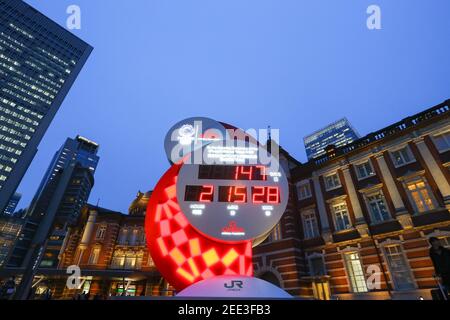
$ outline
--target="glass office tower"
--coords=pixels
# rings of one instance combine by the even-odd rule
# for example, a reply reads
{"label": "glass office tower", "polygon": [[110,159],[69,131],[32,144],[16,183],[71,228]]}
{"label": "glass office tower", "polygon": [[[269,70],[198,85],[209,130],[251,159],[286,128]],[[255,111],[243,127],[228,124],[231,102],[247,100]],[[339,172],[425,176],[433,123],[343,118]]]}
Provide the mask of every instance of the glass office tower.
{"label": "glass office tower", "polygon": [[0,215],[0,268],[4,266],[7,262],[14,246],[21,233],[25,220],[19,217],[12,216],[8,215]]}
{"label": "glass office tower", "polygon": [[93,48],[21,0],[0,0],[0,213],[4,210],[19,184],[37,151],[37,147],[64,99],[91,52]]}
{"label": "glass office tower", "polygon": [[359,139],[360,136],[347,119],[343,118],[309,135],[304,138],[304,143],[308,160],[319,157],[325,153],[325,148],[329,145],[333,145],[338,148]]}
{"label": "glass office tower", "polygon": [[58,172],[67,168],[71,162],[77,162],[80,166],[89,170],[93,176],[98,165],[99,157],[97,154],[99,146],[98,144],[84,137],[78,135],[75,139],[67,138],[65,142],[55,154],[41,182],[29,208],[28,213],[30,213],[35,210],[36,203],[41,196],[47,185],[58,176]]}
{"label": "glass office tower", "polygon": [[47,267],[58,265],[58,256],[69,228],[77,221],[83,207],[87,202],[94,183],[94,174],[99,161],[98,151],[100,145],[79,135],[74,139],[68,138],[62,146],[55,154],[46,172],[26,214],[23,229],[8,262],[10,267],[19,267],[28,262],[26,256],[33,248],[33,244],[42,246],[43,240],[50,236],[43,248],[45,253],[44,263]]}
{"label": "glass office tower", "polygon": [[21,194],[16,192],[13,195],[8,202],[3,212],[3,214],[11,216],[12,215],[13,215],[19,202],[20,202],[22,196]]}

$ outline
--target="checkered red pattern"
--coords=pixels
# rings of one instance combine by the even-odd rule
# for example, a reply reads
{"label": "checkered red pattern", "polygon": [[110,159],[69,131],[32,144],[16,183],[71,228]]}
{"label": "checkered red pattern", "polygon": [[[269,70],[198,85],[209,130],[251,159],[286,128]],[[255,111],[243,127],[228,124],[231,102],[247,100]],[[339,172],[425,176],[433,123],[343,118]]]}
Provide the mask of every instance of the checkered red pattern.
{"label": "checkered red pattern", "polygon": [[182,164],[174,164],[162,177],[155,188],[148,204],[145,224],[148,248],[156,266],[163,276],[176,290],[180,291],[193,283],[219,275],[244,275],[253,276],[252,259],[252,247],[251,240],[235,244],[214,241],[204,236],[192,227],[179,207],[176,196],[176,179]]}

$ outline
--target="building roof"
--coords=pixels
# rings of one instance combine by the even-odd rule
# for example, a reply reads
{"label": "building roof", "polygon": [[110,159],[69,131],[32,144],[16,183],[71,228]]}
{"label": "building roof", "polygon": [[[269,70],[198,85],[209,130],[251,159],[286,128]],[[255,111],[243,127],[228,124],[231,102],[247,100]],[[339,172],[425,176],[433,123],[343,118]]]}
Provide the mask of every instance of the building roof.
{"label": "building roof", "polygon": [[414,115],[405,118],[397,122],[379,130],[368,134],[353,142],[341,147],[335,148],[329,152],[323,155],[313,159],[295,169],[294,175],[301,175],[306,171],[310,171],[316,168],[322,167],[333,161],[343,158],[361,151],[363,149],[382,141],[387,141],[408,133],[416,129],[430,124],[433,122],[449,117],[450,113],[450,99]]}
{"label": "building roof", "polygon": [[309,143],[312,138],[317,135],[325,132],[331,128],[341,123],[344,123],[349,126],[358,137],[360,137],[359,133],[358,132],[352,125],[348,120],[346,117],[344,117],[340,119],[332,123],[331,123],[326,126],[322,128],[317,130],[310,134],[305,136],[303,139],[305,144]]}
{"label": "building roof", "polygon": [[130,205],[128,212],[130,216],[144,216],[146,211],[147,205],[152,193],[152,191],[150,191],[143,193],[139,190],[135,199],[134,199]]}

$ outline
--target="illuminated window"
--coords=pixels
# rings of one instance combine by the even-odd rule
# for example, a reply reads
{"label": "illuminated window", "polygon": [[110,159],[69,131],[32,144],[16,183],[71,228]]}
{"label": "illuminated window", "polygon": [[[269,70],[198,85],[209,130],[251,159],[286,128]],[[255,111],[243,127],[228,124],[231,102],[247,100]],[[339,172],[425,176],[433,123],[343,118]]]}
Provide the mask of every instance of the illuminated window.
{"label": "illuminated window", "polygon": [[375,174],[371,165],[370,161],[368,161],[363,163],[362,163],[355,166],[358,179],[360,180],[374,175]]}
{"label": "illuminated window", "polygon": [[119,269],[123,268],[125,259],[125,254],[124,254],[120,252],[115,252],[113,257],[111,261],[111,268],[115,269]]}
{"label": "illuminated window", "polygon": [[97,264],[100,254],[100,248],[97,247],[93,249],[89,258],[89,264]]}
{"label": "illuminated window", "polygon": [[298,192],[298,196],[299,200],[306,199],[311,197],[311,191],[309,181],[305,181],[298,185],[298,189],[297,187]]}
{"label": "illuminated window", "polygon": [[390,274],[393,280],[394,284],[396,290],[407,290],[414,289],[415,285],[407,262],[400,246],[401,245],[390,245],[384,247],[384,251],[386,258]]}
{"label": "illuminated window", "polygon": [[[125,296],[136,296],[136,285],[128,285],[124,287],[126,288],[126,292],[125,290]],[[118,284],[117,287],[117,295],[121,296],[121,294],[122,296],[124,291],[123,287],[123,284]]]}
{"label": "illuminated window", "polygon": [[352,228],[349,215],[347,207],[347,206],[344,202],[338,204],[332,205],[332,209],[335,225],[336,231],[340,231]]}
{"label": "illuminated window", "polygon": [[378,223],[389,220],[390,219],[390,215],[387,209],[385,199],[383,194],[379,191],[378,192],[367,195],[366,196],[367,207],[368,207],[372,222],[374,223]]}
{"label": "illuminated window", "polygon": [[125,256],[124,265],[124,269],[135,269],[136,267],[136,263],[137,259],[136,256]]}
{"label": "illuminated window", "polygon": [[325,177],[324,180],[325,180],[325,184],[326,190],[329,190],[337,188],[341,186],[341,184],[337,173],[330,175]]}
{"label": "illuminated window", "polygon": [[421,213],[424,212],[435,209],[435,202],[433,196],[432,198],[432,193],[429,187],[423,179],[412,181],[406,183],[406,187],[409,196],[412,201],[417,212]]}
{"label": "illuminated window", "polygon": [[331,296],[329,281],[324,279],[320,279],[312,282],[312,286],[314,299],[319,300],[330,300]]}
{"label": "illuminated window", "polygon": [[433,137],[433,139],[434,143],[439,152],[442,153],[447,151],[450,150],[450,131],[447,132]]}
{"label": "illuminated window", "polygon": [[319,236],[319,232],[318,225],[314,209],[310,209],[301,213],[302,220],[303,224],[304,234],[305,239],[309,239],[314,238]]}
{"label": "illuminated window", "polygon": [[351,287],[353,292],[366,292],[368,291],[361,261],[358,252],[353,252],[351,253],[344,253],[344,257],[347,273],[350,281]]}
{"label": "illuminated window", "polygon": [[111,263],[110,268],[115,269],[133,270],[140,269],[142,265],[143,253],[144,252],[138,252],[138,253],[131,251],[123,252],[125,251],[116,251],[113,256]]}
{"label": "illuminated window", "polygon": [[87,281],[84,281],[82,292],[82,293],[86,294],[90,291],[91,281],[89,280],[85,280]]}
{"label": "illuminated window", "polygon": [[411,152],[408,147],[409,146],[404,147],[404,148],[391,152],[391,156],[393,160],[395,167],[398,167],[414,162],[415,160],[411,153]]}

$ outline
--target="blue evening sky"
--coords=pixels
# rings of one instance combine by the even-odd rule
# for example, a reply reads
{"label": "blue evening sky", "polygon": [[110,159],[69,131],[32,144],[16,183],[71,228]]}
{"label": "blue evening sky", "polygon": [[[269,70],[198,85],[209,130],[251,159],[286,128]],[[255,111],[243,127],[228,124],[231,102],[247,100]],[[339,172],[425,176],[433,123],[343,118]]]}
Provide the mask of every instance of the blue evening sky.
{"label": "blue evening sky", "polygon": [[[61,25],[66,25],[66,8],[74,3],[82,9],[82,29],[73,32],[92,45],[95,49],[39,146],[39,150],[18,191],[24,194],[20,207],[28,205],[54,153],[67,138],[80,134],[101,144],[100,160],[90,201],[94,203],[100,198],[100,206],[125,212],[138,191],[150,190],[169,166],[163,147],[165,132],[176,122],[189,116],[204,116],[230,123],[242,128],[280,128],[281,145],[302,162],[306,159],[302,137],[345,115],[363,136],[450,98],[450,0],[201,0],[25,0]],[[366,8],[372,4],[380,5],[382,12],[382,30],[368,30],[366,26]]]}

